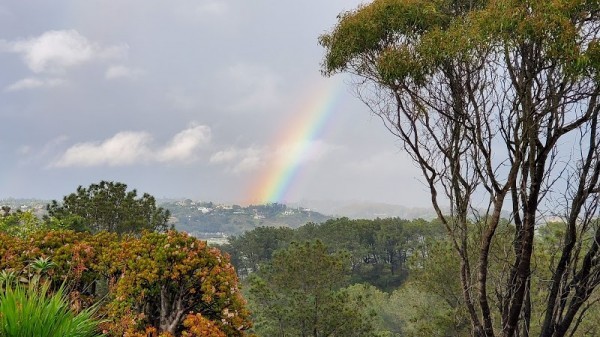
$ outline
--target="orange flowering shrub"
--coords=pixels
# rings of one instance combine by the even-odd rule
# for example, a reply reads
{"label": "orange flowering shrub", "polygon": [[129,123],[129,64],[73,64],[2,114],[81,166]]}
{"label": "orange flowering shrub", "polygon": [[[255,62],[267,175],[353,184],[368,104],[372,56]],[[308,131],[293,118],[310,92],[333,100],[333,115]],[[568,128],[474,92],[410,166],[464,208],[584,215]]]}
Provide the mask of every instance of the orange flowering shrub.
{"label": "orange flowering shrub", "polygon": [[184,321],[184,327],[187,329],[182,332],[182,337],[227,337],[225,333],[219,329],[219,327],[213,322],[209,320],[204,317],[199,313],[195,314],[189,314]]}
{"label": "orange flowering shrub", "polygon": [[249,314],[245,307],[245,302],[239,290],[237,276],[227,257],[222,255],[218,249],[208,247],[206,243],[181,232],[170,231],[165,234],[147,232],[138,239],[130,237],[124,239],[118,259],[121,274],[116,283],[114,292],[115,298],[111,305],[112,312],[117,316],[120,311],[138,308],[144,315],[144,324],[158,327],[160,331],[177,333],[185,316],[191,311],[198,312],[208,319],[213,320],[229,336],[243,336],[245,330],[250,327]]}
{"label": "orange flowering shrub", "polygon": [[162,233],[147,232],[139,236],[124,236],[103,232],[94,235],[61,230],[35,232],[22,239],[0,232],[0,270],[17,271],[27,277],[29,262],[39,258],[48,258],[54,263],[53,268],[47,271],[49,280],[57,287],[67,279],[70,292],[69,296],[74,309],[80,310],[102,300],[99,311],[106,320],[101,326],[107,336],[154,337],[180,336],[184,331],[191,337],[198,331],[212,331],[210,336],[246,336],[245,332],[251,325],[246,304],[238,287],[238,279],[228,257],[215,248],[208,247],[206,243],[184,233],[173,231]]}
{"label": "orange flowering shrub", "polygon": [[24,269],[26,265],[24,254],[26,247],[24,241],[18,237],[14,237],[5,233],[0,232],[0,270],[15,271],[20,271]]}

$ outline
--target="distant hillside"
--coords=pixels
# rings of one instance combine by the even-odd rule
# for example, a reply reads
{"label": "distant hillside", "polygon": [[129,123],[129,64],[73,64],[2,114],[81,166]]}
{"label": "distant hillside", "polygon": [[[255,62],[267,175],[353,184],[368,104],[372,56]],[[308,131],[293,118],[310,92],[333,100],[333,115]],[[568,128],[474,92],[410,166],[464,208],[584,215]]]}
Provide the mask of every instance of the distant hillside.
{"label": "distant hillside", "polygon": [[[428,220],[435,218],[435,213],[432,208],[413,208],[390,204],[367,202],[304,201],[294,206],[279,204],[256,205],[245,207],[237,205],[227,205],[210,202],[203,202],[186,199],[177,200],[171,199],[158,200],[158,205],[171,211],[173,217],[172,221],[177,229],[186,231],[200,237],[215,237],[221,235],[225,236],[242,233],[260,226],[284,226],[296,228],[310,222],[320,223],[332,218],[341,217],[347,217],[351,219],[369,219],[395,217],[406,219],[422,218]],[[33,210],[39,217],[45,213],[45,206],[50,201],[37,199],[14,199],[10,198],[0,200],[0,206],[8,206],[15,210]]]}
{"label": "distant hillside", "polygon": [[320,223],[332,218],[303,207],[292,208],[282,204],[255,205],[244,207],[237,205],[223,205],[210,202],[200,202],[187,199],[178,201],[159,201],[160,206],[171,211],[176,228],[193,234],[199,237],[215,237],[216,232],[224,235],[239,234],[260,226],[272,226],[279,227],[283,226],[296,228],[310,222]]}
{"label": "distant hillside", "polygon": [[31,211],[39,217],[43,216],[46,212],[45,207],[49,202],[48,200],[34,199],[21,199],[9,198],[7,199],[0,199],[0,207],[4,206],[8,206],[13,211],[21,210],[22,211]]}
{"label": "distant hillside", "polygon": [[379,218],[398,217],[404,219],[411,219],[422,218],[428,220],[438,217],[432,207],[408,207],[397,205],[383,203],[365,202],[358,201],[354,202],[322,201],[307,200],[299,203],[304,206],[335,217],[347,217],[351,219],[372,219]]}

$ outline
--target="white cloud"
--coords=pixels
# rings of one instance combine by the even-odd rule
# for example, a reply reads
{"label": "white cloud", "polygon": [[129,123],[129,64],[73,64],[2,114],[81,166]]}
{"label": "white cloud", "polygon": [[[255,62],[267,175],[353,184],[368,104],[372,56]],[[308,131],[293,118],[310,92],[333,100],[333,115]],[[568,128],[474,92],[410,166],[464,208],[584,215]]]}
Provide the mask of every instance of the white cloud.
{"label": "white cloud", "polygon": [[53,87],[61,85],[65,83],[65,80],[56,78],[44,79],[33,77],[22,79],[6,87],[5,87],[4,91],[8,92],[13,91],[32,89],[44,87]]}
{"label": "white cloud", "polygon": [[211,164],[224,165],[227,171],[238,174],[244,172],[252,171],[264,165],[266,157],[268,153],[264,148],[251,147],[245,148],[238,148],[232,147],[225,150],[219,151],[212,155],[209,161]]}
{"label": "white cloud", "polygon": [[126,55],[127,50],[127,46],[123,45],[116,45],[104,47],[87,39],[76,30],[54,30],[45,32],[40,36],[22,40],[14,41],[0,41],[1,49],[10,52],[19,53],[30,70],[35,73],[42,73],[46,72],[57,73],[62,72],[71,67],[77,66],[91,61],[95,59],[105,59],[120,58]]}
{"label": "white cloud", "polygon": [[174,136],[170,143],[157,153],[157,159],[163,162],[182,161],[186,161],[195,159],[195,152],[200,148],[210,142],[211,136],[211,130],[208,126],[198,125],[199,126],[194,126],[182,131]]}
{"label": "white cloud", "polygon": [[230,148],[225,150],[224,150],[214,153],[211,157],[209,161],[214,164],[218,164],[231,162],[235,160],[239,156],[240,150],[239,150],[235,148]]}
{"label": "white cloud", "polygon": [[110,80],[115,79],[123,78],[130,79],[135,79],[143,73],[142,70],[121,65],[112,65],[106,70],[105,74],[105,78]]}
{"label": "white cloud", "polygon": [[153,146],[153,137],[147,132],[138,132],[130,131],[120,132],[110,138],[100,142],[86,142],[73,145],[69,148],[53,162],[48,166],[60,168],[64,167],[119,166],[127,166],[155,162],[166,162],[170,163],[187,162],[196,159],[196,152],[210,141],[210,127],[198,125],[184,130],[175,135],[168,144],[161,147]]}
{"label": "white cloud", "polygon": [[128,166],[148,159],[150,155],[149,143],[152,137],[146,132],[121,132],[102,142],[89,142],[76,144],[71,147],[54,163],[50,166],[59,167],[66,167],[79,166],[83,167],[98,166]]}
{"label": "white cloud", "polygon": [[258,168],[263,166],[265,164],[261,157],[260,153],[256,152],[250,152],[245,155],[232,169],[233,173],[238,173],[252,171]]}
{"label": "white cloud", "polygon": [[246,148],[240,148],[232,147],[217,152],[212,155],[209,162],[215,165],[223,165],[227,171],[232,172],[237,174],[242,172],[253,171],[267,165],[287,165],[291,163],[295,165],[300,165],[309,162],[316,162],[332,151],[334,151],[337,147],[326,143],[320,140],[314,141],[301,141],[281,144],[277,146],[265,147],[259,147],[253,146]]}

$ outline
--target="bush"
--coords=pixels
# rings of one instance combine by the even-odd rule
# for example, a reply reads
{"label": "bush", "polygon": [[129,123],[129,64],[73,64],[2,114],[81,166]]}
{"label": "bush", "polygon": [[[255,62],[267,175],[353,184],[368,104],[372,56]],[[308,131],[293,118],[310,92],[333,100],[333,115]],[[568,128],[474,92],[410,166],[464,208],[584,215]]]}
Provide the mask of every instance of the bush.
{"label": "bush", "polygon": [[32,282],[27,285],[15,284],[4,282],[0,295],[0,337],[86,337],[99,336],[97,329],[98,321],[93,318],[94,309],[88,309],[75,314],[70,308],[62,286],[56,293],[49,293],[49,283]]}

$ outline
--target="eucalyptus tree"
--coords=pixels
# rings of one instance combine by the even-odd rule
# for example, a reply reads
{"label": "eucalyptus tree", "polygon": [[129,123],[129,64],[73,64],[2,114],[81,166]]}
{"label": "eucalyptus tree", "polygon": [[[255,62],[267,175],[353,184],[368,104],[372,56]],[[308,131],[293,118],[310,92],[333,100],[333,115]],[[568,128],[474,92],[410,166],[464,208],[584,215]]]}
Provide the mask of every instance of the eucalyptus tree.
{"label": "eucalyptus tree", "polygon": [[[338,23],[330,32],[321,36],[320,41],[326,52],[322,67],[324,75],[345,72],[354,74],[356,93],[401,141],[406,151],[421,170],[423,179],[429,189],[433,206],[446,228],[459,259],[462,294],[471,323],[473,336],[532,336],[532,321],[540,321],[537,334],[541,336],[564,336],[576,329],[600,280],[600,230],[594,220],[598,215],[600,160],[598,123],[600,83],[600,45],[598,41],[600,2],[587,0],[376,0],[338,16]],[[546,215],[561,218],[565,228],[549,280],[532,279],[532,258],[536,233]],[[515,228],[510,257],[504,276],[497,282],[489,280],[490,253],[503,210],[508,210]],[[542,307],[533,307],[531,299],[532,281],[545,289],[546,298]],[[471,232],[478,233],[476,241],[468,239]],[[478,253],[472,258],[468,252],[474,247]],[[442,207],[449,202],[449,212]]]}

